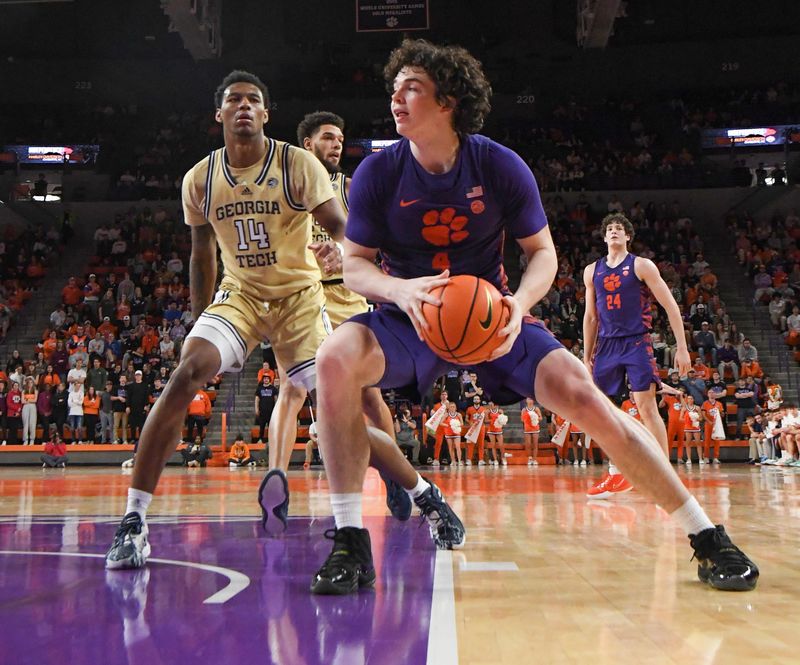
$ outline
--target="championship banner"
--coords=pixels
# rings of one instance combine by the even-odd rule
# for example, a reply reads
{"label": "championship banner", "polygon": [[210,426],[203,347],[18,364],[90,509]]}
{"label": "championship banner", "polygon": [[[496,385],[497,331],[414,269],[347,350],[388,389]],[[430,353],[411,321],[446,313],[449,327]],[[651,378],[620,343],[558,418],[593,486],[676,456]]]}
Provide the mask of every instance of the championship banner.
{"label": "championship banner", "polygon": [[425,427],[433,436],[441,424],[446,414],[447,408],[443,403],[426,422]]}
{"label": "championship banner", "polygon": [[400,0],[356,0],[356,32],[429,30],[429,13],[428,0],[421,0],[404,2]]}

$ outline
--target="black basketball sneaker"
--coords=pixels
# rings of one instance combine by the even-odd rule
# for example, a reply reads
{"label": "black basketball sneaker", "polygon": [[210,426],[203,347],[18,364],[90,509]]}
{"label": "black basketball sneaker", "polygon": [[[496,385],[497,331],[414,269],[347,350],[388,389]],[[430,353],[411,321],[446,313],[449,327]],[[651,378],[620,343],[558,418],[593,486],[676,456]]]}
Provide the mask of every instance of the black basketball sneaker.
{"label": "black basketball sneaker", "polygon": [[131,569],[140,568],[144,566],[151,552],[151,548],[148,539],[148,528],[138,512],[130,512],[124,516],[116,532],[111,546],[106,555],[105,564],[106,569]]}
{"label": "black basketball sneaker", "polygon": [[356,592],[360,588],[371,587],[375,584],[376,574],[373,564],[369,531],[363,528],[345,527],[340,529],[331,529],[325,532],[325,537],[334,541],[332,551],[314,577],[310,587],[312,593],[323,595],[344,595]]}
{"label": "black basketball sneaker", "polygon": [[385,483],[387,495],[386,500],[387,505],[393,517],[401,521],[406,521],[410,518],[412,510],[412,505],[410,497],[403,487],[380,472],[380,476]]}
{"label": "black basketball sneaker", "polygon": [[465,529],[460,519],[447,503],[438,487],[430,480],[424,479],[431,485],[426,491],[414,500],[424,518],[428,523],[431,535],[438,549],[447,550],[463,548],[465,541]]}
{"label": "black basketball sneaker", "polygon": [[694,556],[698,561],[698,578],[716,589],[735,591],[747,591],[755,588],[759,575],[758,567],[737,547],[733,544],[722,525],[718,525],[714,528],[706,529],[697,534],[689,536],[691,546],[694,550]]}

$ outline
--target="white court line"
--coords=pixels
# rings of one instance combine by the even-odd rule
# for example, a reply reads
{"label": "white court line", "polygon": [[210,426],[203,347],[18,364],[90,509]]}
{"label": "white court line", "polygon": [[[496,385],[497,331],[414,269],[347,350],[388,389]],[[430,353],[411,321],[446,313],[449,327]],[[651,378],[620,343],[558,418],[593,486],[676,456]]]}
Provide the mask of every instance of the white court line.
{"label": "white court line", "polygon": [[432,602],[427,654],[427,665],[458,665],[458,652],[453,573],[453,557],[451,551],[438,550],[436,554],[433,585]]}
{"label": "white court line", "polygon": [[515,562],[484,562],[476,561],[474,562],[462,561],[459,567],[461,571],[468,572],[512,572],[520,570]]}
{"label": "white court line", "polygon": [[[223,604],[248,587],[251,579],[246,575],[237,571],[227,568],[192,562],[155,558],[148,558],[149,562],[193,568],[219,574],[228,578],[230,584],[204,600],[203,604]],[[0,554],[39,556],[55,556],[97,558],[106,559],[104,554],[62,552],[46,552],[28,551],[0,550]]]}

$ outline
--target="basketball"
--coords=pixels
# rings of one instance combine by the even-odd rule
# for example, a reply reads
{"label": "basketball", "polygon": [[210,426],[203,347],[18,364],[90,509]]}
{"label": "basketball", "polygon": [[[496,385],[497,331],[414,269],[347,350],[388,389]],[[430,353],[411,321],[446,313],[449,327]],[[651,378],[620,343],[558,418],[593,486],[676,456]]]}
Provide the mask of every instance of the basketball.
{"label": "basketball", "polygon": [[422,331],[423,337],[431,350],[443,359],[453,363],[469,365],[484,362],[504,340],[496,334],[509,321],[509,313],[500,292],[489,282],[473,275],[458,275],[451,278],[447,285],[434,288],[431,292],[443,302],[440,308],[425,303],[422,307],[422,314],[431,329]]}

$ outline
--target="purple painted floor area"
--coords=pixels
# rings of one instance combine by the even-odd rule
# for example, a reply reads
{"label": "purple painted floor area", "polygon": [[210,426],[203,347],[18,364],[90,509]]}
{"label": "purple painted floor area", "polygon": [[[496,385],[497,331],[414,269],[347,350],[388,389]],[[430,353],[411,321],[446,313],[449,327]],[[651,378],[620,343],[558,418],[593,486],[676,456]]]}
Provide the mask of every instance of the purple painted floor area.
{"label": "purple painted floor area", "polygon": [[[293,518],[287,535],[279,539],[265,539],[256,521],[188,521],[150,524],[151,557],[229,568],[249,576],[251,584],[222,604],[203,604],[229,582],[222,574],[168,563],[150,563],[140,571],[104,571],[103,559],[65,554],[104,554],[117,524],[78,517],[70,521],[35,519],[21,523],[0,523],[0,550],[22,553],[0,553],[0,663],[11,665],[168,664],[289,664],[294,665],[425,664],[431,607],[435,551],[426,528],[382,518],[368,519],[378,576],[375,590],[344,597],[313,597],[307,589],[312,575],[330,551],[331,543],[322,536],[332,521]],[[30,552],[59,552],[59,556],[35,555]]]}

